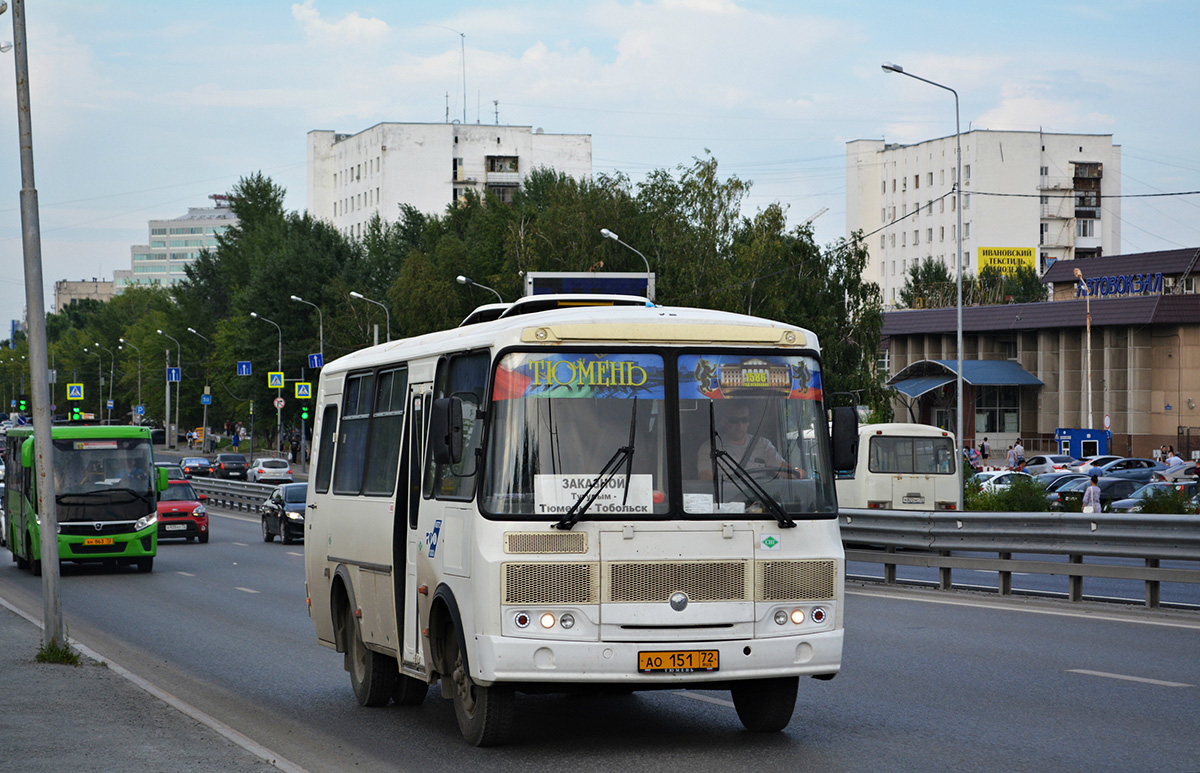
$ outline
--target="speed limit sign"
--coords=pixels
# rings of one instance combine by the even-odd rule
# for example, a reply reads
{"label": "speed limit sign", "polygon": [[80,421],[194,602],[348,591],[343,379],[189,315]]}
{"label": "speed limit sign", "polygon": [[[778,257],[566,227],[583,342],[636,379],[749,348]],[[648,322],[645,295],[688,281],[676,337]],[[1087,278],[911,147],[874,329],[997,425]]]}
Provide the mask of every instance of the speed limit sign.
{"label": "speed limit sign", "polygon": [[274,406],[278,409],[282,409],[285,404],[284,398],[280,397],[276,397],[273,402]]}

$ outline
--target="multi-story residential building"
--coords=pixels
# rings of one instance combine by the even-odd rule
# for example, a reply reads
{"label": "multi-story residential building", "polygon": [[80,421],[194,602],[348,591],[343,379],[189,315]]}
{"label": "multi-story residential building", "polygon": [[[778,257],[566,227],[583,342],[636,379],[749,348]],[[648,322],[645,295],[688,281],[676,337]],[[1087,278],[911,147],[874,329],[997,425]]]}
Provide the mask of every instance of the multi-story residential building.
{"label": "multi-story residential building", "polygon": [[56,281],[54,285],[54,300],[53,313],[59,313],[67,306],[86,299],[95,300],[103,303],[111,300],[114,295],[114,282],[95,278],[89,280],[81,280],[77,281],[65,280]]}
{"label": "multi-story residential building", "polygon": [[[962,236],[964,273],[978,274],[981,259],[996,255],[1017,256],[1041,274],[1057,260],[1099,257],[1120,252],[1120,146],[1112,144],[1112,135],[1056,134],[1037,132],[975,130],[962,133]],[[957,239],[956,172],[956,139],[953,135],[909,145],[890,144],[880,140],[857,140],[847,143],[846,234],[862,229],[870,257],[866,277],[880,285],[885,306],[896,305],[909,268],[928,257],[943,262],[953,273]]]}
{"label": "multi-story residential building", "polygon": [[527,126],[403,123],[381,123],[354,135],[318,129],[308,133],[307,209],[310,215],[328,221],[348,237],[359,238],[376,212],[386,222],[398,221],[402,205],[410,205],[427,214],[439,214],[469,191],[490,192],[507,202],[533,168],[547,167],[576,178],[592,174],[591,135],[545,133]]}
{"label": "multi-story residential building", "polygon": [[216,248],[218,235],[238,222],[225,194],[210,195],[215,206],[189,208],[187,214],[176,218],[148,221],[149,243],[131,246],[131,269],[114,271],[115,290],[118,294],[130,285],[172,285],[185,280],[184,267],[198,259],[202,250]]}

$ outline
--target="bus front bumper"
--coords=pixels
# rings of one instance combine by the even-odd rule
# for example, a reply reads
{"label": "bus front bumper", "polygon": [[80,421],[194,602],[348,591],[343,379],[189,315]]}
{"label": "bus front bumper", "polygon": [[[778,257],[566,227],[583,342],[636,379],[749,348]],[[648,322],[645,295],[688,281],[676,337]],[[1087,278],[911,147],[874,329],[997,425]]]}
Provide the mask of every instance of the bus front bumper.
{"label": "bus front bumper", "polygon": [[[840,670],[843,642],[843,629],[799,636],[694,642],[602,642],[530,639],[499,636],[476,636],[475,655],[470,665],[472,679],[482,684],[513,682],[612,683],[634,688],[792,676],[832,676]],[[669,652],[717,650],[719,654],[719,668],[713,671],[667,672],[640,673],[638,669],[639,652]]]}

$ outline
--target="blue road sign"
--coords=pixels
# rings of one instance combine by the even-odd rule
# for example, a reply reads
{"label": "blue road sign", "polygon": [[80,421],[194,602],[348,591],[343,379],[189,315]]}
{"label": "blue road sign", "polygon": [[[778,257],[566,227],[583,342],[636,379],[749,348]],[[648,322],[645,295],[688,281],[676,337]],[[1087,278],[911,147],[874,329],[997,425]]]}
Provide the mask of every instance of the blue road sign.
{"label": "blue road sign", "polygon": [[82,384],[68,384],[68,400],[82,400],[84,392]]}
{"label": "blue road sign", "polygon": [[181,382],[181,368],[175,367],[177,368],[167,368],[167,382]]}
{"label": "blue road sign", "polygon": [[284,387],[284,372],[268,372],[268,388],[278,388],[280,389]]}
{"label": "blue road sign", "polygon": [[145,411],[145,406],[139,405],[135,407],[135,412],[139,415],[144,415]]}
{"label": "blue road sign", "polygon": [[212,405],[212,395],[201,395],[201,403],[204,405]]}
{"label": "blue road sign", "polygon": [[318,369],[323,367],[323,355],[319,353],[309,354],[308,357],[309,368]]}
{"label": "blue road sign", "polygon": [[237,376],[248,376],[252,375],[252,370],[251,361],[237,361]]}
{"label": "blue road sign", "polygon": [[106,404],[107,409],[112,410],[114,407],[114,401],[112,400],[108,400],[107,399]]}

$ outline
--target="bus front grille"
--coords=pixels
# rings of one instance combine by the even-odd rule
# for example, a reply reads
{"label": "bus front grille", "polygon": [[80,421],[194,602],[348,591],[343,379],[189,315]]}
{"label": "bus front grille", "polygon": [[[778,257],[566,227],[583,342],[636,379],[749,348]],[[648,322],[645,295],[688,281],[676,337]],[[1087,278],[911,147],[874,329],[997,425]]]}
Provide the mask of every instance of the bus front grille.
{"label": "bus front grille", "polygon": [[540,562],[536,563],[503,563],[501,583],[504,595],[503,603],[507,605],[545,604],[593,604],[599,601],[599,572],[597,563]]}
{"label": "bus front grille", "polygon": [[834,599],[837,576],[836,562],[830,560],[797,561],[793,560],[761,560],[756,562],[756,586],[758,591],[756,600],[766,602],[808,600]]}
{"label": "bus front grille", "polygon": [[653,561],[649,562],[616,562],[603,564],[604,601],[612,603],[645,603],[668,602],[673,593],[683,591],[691,601],[741,601],[751,597],[750,574],[747,561]]}
{"label": "bus front grille", "polygon": [[506,554],[582,554],[587,552],[587,534],[583,532],[509,532],[504,535],[504,549]]}

